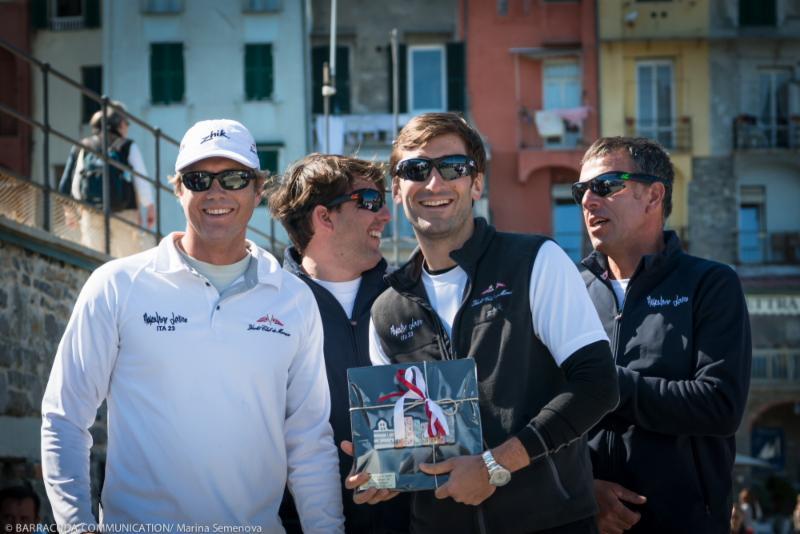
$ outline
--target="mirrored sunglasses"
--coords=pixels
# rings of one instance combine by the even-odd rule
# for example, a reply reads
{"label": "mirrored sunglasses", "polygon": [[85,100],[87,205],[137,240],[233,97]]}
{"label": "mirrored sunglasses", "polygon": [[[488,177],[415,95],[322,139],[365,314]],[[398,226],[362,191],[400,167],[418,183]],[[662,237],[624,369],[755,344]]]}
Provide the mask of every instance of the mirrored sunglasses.
{"label": "mirrored sunglasses", "polygon": [[406,180],[417,182],[423,182],[427,181],[434,167],[436,168],[443,179],[448,181],[467,176],[474,176],[477,172],[477,164],[473,159],[465,155],[449,155],[434,159],[419,157],[406,159],[401,161],[396,165],[394,175]]}
{"label": "mirrored sunglasses", "polygon": [[355,190],[351,192],[337,197],[327,204],[326,207],[331,208],[346,202],[355,201],[358,209],[365,209],[374,212],[378,212],[384,205],[385,201],[383,192],[374,189],[366,188]]}
{"label": "mirrored sunglasses", "polygon": [[595,194],[601,197],[605,197],[617,193],[625,188],[627,182],[634,181],[645,183],[665,182],[665,180],[656,176],[638,173],[631,173],[619,171],[611,171],[597,176],[588,181],[572,183],[572,196],[575,202],[580,205],[587,190],[591,190]]}
{"label": "mirrored sunglasses", "polygon": [[204,171],[192,171],[181,174],[181,180],[184,186],[188,189],[195,192],[201,192],[209,190],[213,181],[216,178],[221,187],[226,190],[240,190],[246,187],[251,180],[255,179],[256,173],[251,170],[225,170],[218,173],[212,173]]}

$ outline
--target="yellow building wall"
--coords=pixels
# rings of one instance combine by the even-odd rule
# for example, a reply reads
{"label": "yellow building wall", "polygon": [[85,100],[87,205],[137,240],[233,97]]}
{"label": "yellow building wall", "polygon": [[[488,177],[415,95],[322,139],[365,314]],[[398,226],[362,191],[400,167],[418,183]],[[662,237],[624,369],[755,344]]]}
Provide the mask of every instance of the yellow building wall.
{"label": "yellow building wall", "polygon": [[692,177],[692,157],[701,157],[710,155],[710,97],[709,52],[708,42],[702,39],[676,40],[610,41],[600,43],[600,98],[601,136],[626,135],[626,119],[636,120],[637,93],[636,66],[638,61],[669,60],[673,66],[674,108],[676,122],[687,117],[691,122],[691,146],[689,151],[672,150],[671,157],[676,170],[676,177],[673,193],[673,213],[668,221],[668,226],[678,229],[687,227],[688,222],[687,203],[687,185]]}
{"label": "yellow building wall", "polygon": [[637,2],[630,0],[598,0],[598,15],[600,23],[599,36],[601,41],[611,39],[641,39],[646,38],[669,39],[691,37],[701,37],[707,35],[710,24],[710,0],[687,0],[667,2]]}

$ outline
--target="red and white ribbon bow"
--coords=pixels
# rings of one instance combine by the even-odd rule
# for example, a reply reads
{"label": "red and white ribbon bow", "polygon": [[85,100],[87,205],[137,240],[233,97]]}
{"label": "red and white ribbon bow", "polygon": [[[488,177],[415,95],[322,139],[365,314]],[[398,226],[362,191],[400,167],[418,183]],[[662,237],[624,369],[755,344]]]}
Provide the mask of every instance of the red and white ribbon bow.
{"label": "red and white ribbon bow", "polygon": [[379,402],[395,396],[400,396],[394,406],[393,412],[395,441],[403,441],[406,436],[404,418],[405,400],[420,400],[424,401],[428,424],[427,429],[429,437],[434,437],[438,435],[445,436],[450,433],[443,411],[437,403],[427,397],[426,383],[419,368],[415,366],[411,366],[403,370],[398,370],[396,376],[397,382],[408,390],[404,392],[400,391],[388,394],[379,398]]}

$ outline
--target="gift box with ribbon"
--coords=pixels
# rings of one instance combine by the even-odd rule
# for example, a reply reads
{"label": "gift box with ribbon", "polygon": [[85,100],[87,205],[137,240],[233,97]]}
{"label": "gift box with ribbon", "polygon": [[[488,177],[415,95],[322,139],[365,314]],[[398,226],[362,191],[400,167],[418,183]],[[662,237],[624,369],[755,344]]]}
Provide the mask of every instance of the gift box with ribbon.
{"label": "gift box with ribbon", "polygon": [[440,462],[447,458],[464,455],[480,454],[483,449],[475,362],[471,359],[460,359],[353,368],[348,370],[351,427],[353,439],[355,468],[356,472],[370,472],[370,481],[360,489],[371,487],[389,488],[401,491],[413,491],[435,489],[447,481],[447,475],[427,475],[419,469],[419,464]]}

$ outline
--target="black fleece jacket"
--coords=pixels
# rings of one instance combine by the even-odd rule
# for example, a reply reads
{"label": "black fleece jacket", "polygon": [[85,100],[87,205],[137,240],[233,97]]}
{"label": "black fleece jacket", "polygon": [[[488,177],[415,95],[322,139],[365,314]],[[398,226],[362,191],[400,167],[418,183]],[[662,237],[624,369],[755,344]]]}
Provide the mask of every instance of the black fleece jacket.
{"label": "black fleece jacket", "polygon": [[735,453],[734,435],[742,417],[749,387],[751,354],[749,318],[741,285],[736,273],[725,265],[685,254],[675,232],[664,232],[665,249],[659,254],[644,256],[628,284],[623,309],[619,308],[608,278],[607,259],[596,251],[584,260],[582,276],[612,343],[620,389],[619,408],[604,418],[589,434],[595,478],[613,481],[649,498],[640,509],[642,517],[633,532],[727,532],[729,527],[731,474]]}
{"label": "black fleece jacket", "polygon": [[[347,387],[347,368],[371,365],[368,336],[370,309],[375,299],[388,286],[383,278],[388,265],[383,259],[373,268],[363,273],[353,309],[352,316],[348,317],[336,298],[327,290],[309,277],[300,264],[301,258],[294,247],[287,247],[284,256],[283,268],[296,275],[310,287],[319,307],[323,325],[325,363],[331,398],[331,408],[330,421],[339,453],[340,473],[343,481],[352,467],[352,458],[342,452],[339,446],[342,440],[352,440],[349,412],[349,397]],[[408,496],[403,495],[376,506],[354,504],[352,492],[342,486],[346,528],[348,534],[407,532],[410,510]],[[283,516],[292,515],[284,512]]]}
{"label": "black fleece jacket", "polygon": [[[460,532],[527,533],[569,524],[593,515],[596,509],[585,432],[616,404],[619,395],[607,341],[591,343],[574,352],[558,367],[546,346],[534,335],[529,297],[530,275],[540,247],[547,238],[498,232],[483,219],[476,219],[473,236],[451,256],[469,276],[464,296],[453,323],[452,336],[448,336],[428,300],[421,278],[423,256],[418,250],[408,263],[387,277],[392,287],[377,298],[371,313],[383,351],[393,363],[469,357],[475,359],[479,384],[481,418],[485,448],[492,448],[514,436],[522,442],[532,460],[529,466],[514,473],[509,484],[499,489],[479,507],[462,505],[450,499],[437,500],[431,492],[415,492],[412,501],[412,530],[416,533]],[[398,335],[397,325],[413,325],[413,335]]]}

